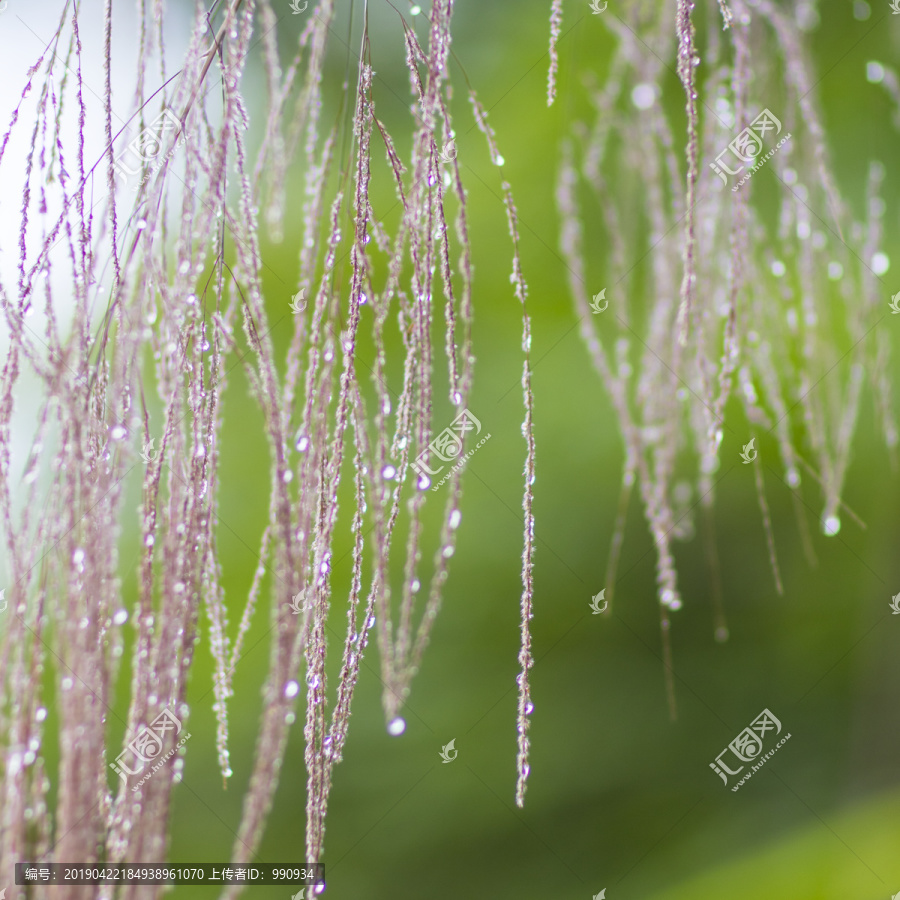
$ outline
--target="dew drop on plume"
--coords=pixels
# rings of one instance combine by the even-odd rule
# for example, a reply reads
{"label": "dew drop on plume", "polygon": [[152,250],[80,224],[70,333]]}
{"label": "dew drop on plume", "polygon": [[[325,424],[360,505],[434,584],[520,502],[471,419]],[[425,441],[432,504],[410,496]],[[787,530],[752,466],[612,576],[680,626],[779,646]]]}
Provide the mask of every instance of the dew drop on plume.
{"label": "dew drop on plume", "polygon": [[890,269],[890,261],[888,256],[882,252],[878,252],[873,255],[871,263],[871,268],[875,275],[879,276],[884,274]]}
{"label": "dew drop on plume", "polygon": [[399,736],[405,731],[406,725],[405,720],[401,717],[395,717],[388,725],[388,733],[393,736]]}
{"label": "dew drop on plume", "polygon": [[632,102],[635,107],[642,110],[646,110],[653,106],[656,94],[655,88],[652,84],[644,83],[640,83],[632,90],[631,97]]}

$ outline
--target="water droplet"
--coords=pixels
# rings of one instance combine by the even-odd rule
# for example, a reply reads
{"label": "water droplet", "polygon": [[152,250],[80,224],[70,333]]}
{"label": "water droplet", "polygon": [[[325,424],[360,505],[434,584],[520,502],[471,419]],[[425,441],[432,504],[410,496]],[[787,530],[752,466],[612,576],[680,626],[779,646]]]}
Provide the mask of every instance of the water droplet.
{"label": "water droplet", "polygon": [[309,441],[308,437],[304,436],[299,436],[295,444],[297,451],[302,453],[307,450],[309,445]]}
{"label": "water droplet", "polygon": [[874,274],[879,276],[884,274],[890,269],[890,259],[884,252],[878,252],[873,255],[871,263],[871,267]]}
{"label": "water droplet", "polygon": [[443,558],[450,558],[454,554],[455,550],[454,545],[448,544],[443,548],[442,552]]}
{"label": "water droplet", "polygon": [[831,261],[828,265],[828,276],[830,280],[835,281],[839,280],[843,274],[843,267],[841,263],[836,261]]}
{"label": "water droplet", "polygon": [[300,689],[297,681],[291,680],[285,685],[284,692],[284,696],[289,699],[298,695]]}
{"label": "water droplet", "polygon": [[786,267],[782,260],[776,260],[771,263],[771,270],[773,274],[777,279],[783,277],[786,272]]}
{"label": "water droplet", "polygon": [[46,720],[48,714],[46,708],[40,707],[36,710],[35,717],[38,722],[42,722]]}
{"label": "water droplet", "polygon": [[[365,305],[368,300],[366,293],[360,293],[359,298],[359,305]],[[368,234],[367,236],[367,243],[368,241]]]}
{"label": "water droplet", "polygon": [[85,557],[85,553],[83,549],[77,548],[74,552],[72,557],[72,561],[75,565],[79,565],[83,562]]}
{"label": "water droplet", "polygon": [[421,9],[418,5],[414,5],[410,7],[410,16],[416,16],[421,13]]}
{"label": "water droplet", "polygon": [[798,471],[795,467],[790,467],[786,473],[786,482],[790,488],[795,488],[800,485],[801,481],[800,475]]}
{"label": "water droplet", "polygon": [[111,439],[115,441],[119,441],[127,435],[127,429],[120,425],[117,425],[110,429],[110,435]]}
{"label": "water droplet", "polygon": [[128,612],[124,609],[120,609],[113,615],[113,623],[117,625],[122,625],[127,621],[128,617]]}
{"label": "water droplet", "polygon": [[448,522],[449,528],[455,530],[459,526],[461,519],[461,511],[457,509],[454,509],[451,514]]}
{"label": "water droplet", "polygon": [[293,478],[293,474],[290,470],[286,470],[283,475],[282,479],[284,483],[290,483]]}
{"label": "water droplet", "polygon": [[368,618],[366,626],[368,629],[373,628],[376,622],[376,617],[373,615]]}
{"label": "water droplet", "polygon": [[145,539],[144,543],[146,547],[151,547],[154,545],[155,541],[154,535],[148,534]]}
{"label": "water droplet", "polygon": [[405,731],[406,723],[402,717],[395,717],[387,726],[388,733],[393,736],[399,736]]}
{"label": "water droplet", "polygon": [[840,519],[835,515],[827,515],[823,517],[822,524],[823,533],[827,536],[834,536],[840,531],[841,525]]}
{"label": "water droplet", "polygon": [[426,475],[422,474],[419,478],[417,482],[417,486],[419,490],[426,490],[430,487],[431,483],[430,479]]}
{"label": "water droplet", "polygon": [[869,61],[866,65],[866,78],[869,83],[879,83],[883,81],[884,75],[885,73],[883,65],[877,61]]}
{"label": "water droplet", "polygon": [[382,470],[382,475],[385,480],[391,480],[396,477],[397,471],[394,466],[389,464],[385,466]]}
{"label": "water droplet", "polygon": [[502,166],[505,164],[505,160],[503,156],[498,153],[494,161],[497,166]]}
{"label": "water droplet", "polygon": [[532,714],[534,709],[534,705],[532,702],[528,702],[525,706],[524,713],[528,715]]}
{"label": "water droplet", "polygon": [[632,90],[631,97],[632,102],[635,107],[642,110],[646,110],[653,106],[656,96],[656,90],[654,85],[647,83],[640,83]]}
{"label": "water droplet", "polygon": [[288,712],[285,716],[284,720],[285,724],[289,725],[293,724],[296,719],[296,715],[292,712]]}
{"label": "water droplet", "polygon": [[69,676],[67,676],[62,679],[61,684],[61,690],[66,691],[71,690],[74,684],[73,679]]}
{"label": "water droplet", "polygon": [[420,579],[414,578],[411,583],[411,592],[416,593],[420,590],[421,586]]}
{"label": "water droplet", "polygon": [[142,218],[137,221],[135,226],[137,230],[142,230],[146,228],[147,224],[146,220]]}

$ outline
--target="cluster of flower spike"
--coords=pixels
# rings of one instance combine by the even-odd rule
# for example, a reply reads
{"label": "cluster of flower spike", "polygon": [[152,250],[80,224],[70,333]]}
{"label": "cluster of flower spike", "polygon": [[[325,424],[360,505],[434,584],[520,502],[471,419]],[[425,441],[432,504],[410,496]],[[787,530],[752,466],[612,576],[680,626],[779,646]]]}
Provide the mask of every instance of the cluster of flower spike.
{"label": "cluster of flower spike", "polygon": [[[709,534],[717,482],[732,466],[720,469],[724,433],[738,434],[724,416],[728,399],[740,402],[753,433],[769,433],[777,445],[781,464],[767,458],[767,467],[791,493],[808,556],[812,554],[806,517],[813,501],[804,500],[800,472],[811,475],[821,493],[821,530],[831,536],[840,529],[841,495],[864,381],[871,385],[888,449],[894,454],[898,440],[887,374],[888,338],[882,323],[889,291],[881,278],[888,264],[880,246],[885,205],[880,195],[884,166],[871,163],[864,221],[852,221],[830,166],[803,22],[769,0],[720,0],[697,4],[679,0],[648,19],[638,6],[609,10],[599,19],[617,39],[605,83],[591,93],[596,120],[576,125],[565,146],[557,193],[563,224],[560,243],[585,344],[613,403],[625,446],[621,499],[606,576],[607,598],[612,598],[627,506],[636,483],[654,542],[664,653],[668,662],[670,614],[681,607],[672,541],[693,534],[694,509],[702,511]],[[674,57],[686,97],[684,118],[676,125],[661,102],[663,82]],[[776,587],[781,582],[760,460],[753,467]],[[585,258],[583,234],[586,227],[604,230],[606,257]],[[594,317],[589,306],[590,284],[605,284],[610,313]],[[716,637],[727,638],[721,596],[717,596]],[[705,15],[706,46],[696,46],[695,19]],[[707,546],[717,592],[715,545]]]}

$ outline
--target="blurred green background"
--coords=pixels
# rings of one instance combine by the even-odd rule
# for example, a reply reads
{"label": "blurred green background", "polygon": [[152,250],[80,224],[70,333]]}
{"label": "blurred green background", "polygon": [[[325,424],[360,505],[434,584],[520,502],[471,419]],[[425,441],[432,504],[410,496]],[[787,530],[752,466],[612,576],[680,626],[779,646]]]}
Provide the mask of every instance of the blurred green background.
{"label": "blurred green background", "polygon": [[[700,538],[675,546],[684,603],[672,626],[678,719],[671,722],[666,708],[653,551],[636,495],[632,500],[612,617],[590,615],[589,599],[603,587],[623,457],[615,416],[580,341],[561,259],[553,194],[561,135],[586,109],[580,84],[585,70],[604,76],[612,38],[585,3],[565,3],[559,100],[550,110],[545,103],[549,2],[460,3],[455,14],[455,117],[459,157],[467,183],[475,272],[475,387],[470,406],[493,437],[471,460],[464,480],[463,519],[444,602],[406,709],[407,732],[395,739],[384,728],[374,637],[354,703],[344,761],[334,772],[324,858],[329,898],[589,898],[605,889],[607,899],[885,900],[900,889],[900,779],[897,766],[898,628],[887,603],[900,586],[896,480],[866,396],[844,498],[868,525],[863,531],[847,517],[839,536],[825,539],[819,531],[820,498],[810,478],[802,489],[819,565],[805,560],[790,498],[781,481],[764,468],[785,592],[776,595],[751,473],[737,457],[747,428],[737,405],[729,409],[715,517],[730,641],[715,642],[709,572]],[[209,654],[199,653],[189,694],[192,712],[183,783],[176,788],[170,861],[192,864],[229,858],[251,769],[268,654],[266,615],[260,613],[246,644],[230,709],[233,779],[225,792],[217,768]],[[866,21],[854,18],[853,3],[831,0],[820,7],[821,23],[810,35],[830,147],[845,195],[858,212],[869,158],[890,162],[898,144],[886,92],[864,80],[867,60],[897,58],[899,23],[880,2]],[[531,775],[524,810],[515,808],[515,718],[522,527],[521,316],[510,287],[511,252],[500,194],[501,173],[513,186],[521,217],[522,257],[530,288],[538,455],[536,489],[537,536]],[[268,459],[261,418],[239,367],[230,374],[222,448],[219,547],[234,632],[252,575],[268,502]],[[304,860],[305,779],[301,704],[258,860],[298,864]],[[396,13],[376,1],[369,10],[377,110],[405,151],[410,131],[409,92]],[[766,706],[793,737],[739,793],[730,792],[708,767],[717,754]],[[294,170],[284,243],[262,243],[274,339],[283,360],[293,324],[282,311],[296,281],[301,173]],[[350,30],[345,10],[334,28],[327,87],[332,122],[347,64],[354,85],[360,16]],[[466,105],[460,61],[487,108],[506,162],[502,173],[491,162]],[[896,169],[887,165],[887,253],[899,264]],[[347,560],[336,567],[331,645],[335,653],[343,630]],[[277,26],[285,54],[296,39],[298,19],[286,13]],[[289,897],[289,888],[249,889],[249,898]],[[595,247],[591,271],[603,285],[605,248]],[[124,555],[123,572],[132,600],[136,559]],[[443,765],[438,751],[453,738],[459,756]],[[176,897],[215,894],[212,888],[175,888]],[[775,443],[761,441],[761,459],[777,459]],[[127,711],[127,679],[123,677],[116,708]],[[390,205],[390,188],[381,183],[382,208]]]}

